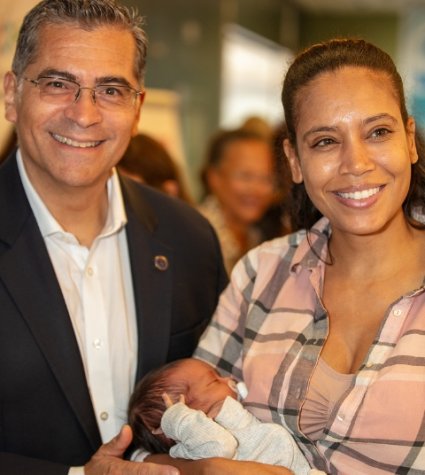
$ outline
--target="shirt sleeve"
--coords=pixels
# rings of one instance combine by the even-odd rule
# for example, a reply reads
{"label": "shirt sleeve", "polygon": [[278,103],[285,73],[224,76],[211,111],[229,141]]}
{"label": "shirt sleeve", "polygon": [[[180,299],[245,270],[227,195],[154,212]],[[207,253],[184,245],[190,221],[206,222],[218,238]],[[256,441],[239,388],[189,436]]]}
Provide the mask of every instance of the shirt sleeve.
{"label": "shirt sleeve", "polygon": [[267,423],[259,421],[255,416],[248,411],[237,401],[229,397],[227,397],[220,412],[216,418],[217,422],[223,426],[234,435],[238,443],[238,449],[235,458],[238,460],[254,460],[258,462],[283,466],[288,468],[298,475],[310,475],[310,466],[290,433],[283,427],[275,423]]}
{"label": "shirt sleeve", "polygon": [[161,427],[163,432],[170,438],[177,442],[170,450],[170,455],[175,458],[196,459],[215,457],[233,458],[237,447],[237,441],[229,432],[207,416],[201,411],[194,410],[182,403],[177,403],[166,410],[161,421]]}
{"label": "shirt sleeve", "polygon": [[71,467],[68,473],[68,475],[85,475],[84,471],[84,467]]}
{"label": "shirt sleeve", "polygon": [[132,461],[139,462],[143,462],[151,453],[146,450],[142,448],[136,450],[131,454],[130,459]]}

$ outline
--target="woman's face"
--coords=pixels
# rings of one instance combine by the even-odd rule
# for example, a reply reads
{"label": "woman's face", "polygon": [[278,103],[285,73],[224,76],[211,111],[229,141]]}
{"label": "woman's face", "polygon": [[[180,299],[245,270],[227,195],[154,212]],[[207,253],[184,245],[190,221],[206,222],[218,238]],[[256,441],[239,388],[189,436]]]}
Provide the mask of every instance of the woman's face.
{"label": "woman's face", "polygon": [[227,219],[239,224],[248,225],[260,219],[271,203],[274,195],[274,179],[273,158],[271,148],[265,141],[253,139],[241,139],[228,144],[225,148],[223,156],[218,166],[209,170],[208,181],[210,188],[219,201]]}
{"label": "woman's face", "polygon": [[314,79],[298,92],[298,109],[296,129],[297,149],[292,148],[285,140],[285,150],[289,159],[293,180],[297,183],[304,182],[308,195],[317,208],[330,220],[333,230],[362,235],[375,234],[396,219],[403,219],[402,204],[408,192],[411,178],[411,165],[418,160],[414,139],[415,123],[410,118],[406,128],[403,122],[397,97],[389,78],[385,74],[358,67],[345,67],[336,71],[323,73]]}

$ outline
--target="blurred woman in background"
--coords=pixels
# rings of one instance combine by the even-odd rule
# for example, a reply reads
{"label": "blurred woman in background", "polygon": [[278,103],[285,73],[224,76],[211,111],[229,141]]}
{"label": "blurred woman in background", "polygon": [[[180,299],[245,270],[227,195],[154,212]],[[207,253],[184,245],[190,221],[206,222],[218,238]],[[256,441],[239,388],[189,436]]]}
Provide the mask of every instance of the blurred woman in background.
{"label": "blurred woman in background", "polygon": [[126,151],[123,157],[117,166],[119,171],[136,180],[158,189],[170,195],[183,200],[190,204],[194,202],[183,180],[181,172],[176,162],[161,142],[146,134],[140,133],[132,138]]}
{"label": "blurred woman in background", "polygon": [[262,217],[273,201],[275,186],[275,175],[273,151],[269,140],[256,133],[241,129],[221,131],[211,140],[207,154],[206,162],[202,174],[202,180],[205,190],[205,197],[199,207],[200,212],[210,220],[218,235],[221,245],[226,268],[229,273],[239,258],[263,240],[261,232],[255,225]]}

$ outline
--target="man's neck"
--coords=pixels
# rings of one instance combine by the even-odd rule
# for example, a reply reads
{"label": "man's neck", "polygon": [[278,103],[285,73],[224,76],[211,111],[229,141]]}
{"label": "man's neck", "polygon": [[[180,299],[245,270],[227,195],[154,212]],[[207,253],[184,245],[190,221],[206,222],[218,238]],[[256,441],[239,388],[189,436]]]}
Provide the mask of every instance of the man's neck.
{"label": "man's neck", "polygon": [[85,193],[84,190],[80,190],[72,196],[67,196],[63,194],[60,199],[51,200],[43,200],[52,215],[65,231],[73,234],[81,245],[90,248],[94,240],[101,232],[105,224],[108,212],[108,200],[106,183],[102,190],[90,190],[90,193]]}
{"label": "man's neck", "polygon": [[41,200],[43,208],[47,208],[48,212],[65,231],[73,234],[80,243],[89,248],[95,239],[101,232],[104,227],[108,214],[109,201],[107,183],[111,173],[105,174],[88,185],[75,186],[69,185],[65,182],[60,182],[47,173],[41,173],[32,166],[27,167],[18,154],[18,165],[23,182],[29,197],[34,196],[30,200],[40,215],[44,212],[37,203]]}

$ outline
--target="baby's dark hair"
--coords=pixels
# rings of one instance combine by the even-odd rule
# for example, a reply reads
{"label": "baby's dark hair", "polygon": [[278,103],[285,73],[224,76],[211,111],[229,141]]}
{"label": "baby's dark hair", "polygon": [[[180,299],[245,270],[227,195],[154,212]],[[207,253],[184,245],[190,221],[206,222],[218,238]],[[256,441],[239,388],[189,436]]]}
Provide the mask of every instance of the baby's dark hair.
{"label": "baby's dark hair", "polygon": [[133,444],[134,448],[143,448],[151,453],[168,453],[170,447],[176,443],[163,434],[153,434],[152,431],[160,427],[162,415],[166,409],[165,403],[163,402],[162,395],[166,391],[173,401],[178,400],[181,394],[186,395],[188,390],[188,385],[186,382],[173,380],[168,376],[186,359],[180,359],[153,370],[146,374],[138,383],[129,401],[128,416],[128,422],[133,432]]}

